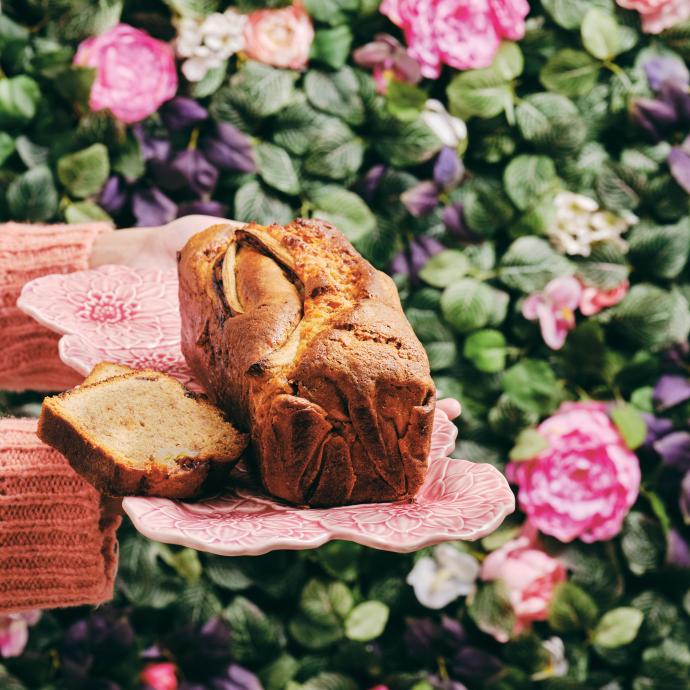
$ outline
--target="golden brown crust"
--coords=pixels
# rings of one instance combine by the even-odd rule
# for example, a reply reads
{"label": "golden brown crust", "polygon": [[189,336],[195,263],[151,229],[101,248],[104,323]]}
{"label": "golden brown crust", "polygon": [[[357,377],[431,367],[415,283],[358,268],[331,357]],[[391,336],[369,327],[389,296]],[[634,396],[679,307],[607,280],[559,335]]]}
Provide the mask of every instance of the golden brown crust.
{"label": "golden brown crust", "polygon": [[[269,493],[292,502],[321,506],[404,499],[414,496],[425,477],[435,397],[426,354],[405,318],[392,280],[365,261],[333,226],[319,220],[297,220],[286,226],[217,224],[191,238],[181,252],[179,268],[183,352],[190,367],[212,397],[243,429],[251,431],[259,475]],[[282,268],[284,277],[296,285],[301,297],[301,314],[283,280],[265,281],[251,271],[266,271],[251,250],[242,258],[248,247],[266,255]],[[236,285],[226,285],[233,275]]]}

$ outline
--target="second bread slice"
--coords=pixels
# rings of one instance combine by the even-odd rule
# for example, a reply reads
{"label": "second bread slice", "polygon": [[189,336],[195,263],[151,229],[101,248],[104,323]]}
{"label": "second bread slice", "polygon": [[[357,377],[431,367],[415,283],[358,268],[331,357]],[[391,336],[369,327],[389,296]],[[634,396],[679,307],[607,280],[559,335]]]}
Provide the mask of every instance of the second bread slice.
{"label": "second bread slice", "polygon": [[[159,372],[147,370],[121,374],[122,368],[98,366],[83,385],[65,393],[45,399],[38,427],[39,437],[67,457],[73,468],[103,493],[113,496],[145,495],[178,498],[190,498],[219,488],[247,445],[247,437],[236,430],[216,407],[188,391],[175,379]],[[219,486],[210,487],[207,480],[215,480]]]}

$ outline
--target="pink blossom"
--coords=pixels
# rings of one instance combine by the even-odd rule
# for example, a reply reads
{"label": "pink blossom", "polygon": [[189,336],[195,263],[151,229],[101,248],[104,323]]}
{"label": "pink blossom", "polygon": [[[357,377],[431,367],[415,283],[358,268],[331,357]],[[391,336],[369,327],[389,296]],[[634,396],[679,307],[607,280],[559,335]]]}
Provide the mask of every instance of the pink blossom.
{"label": "pink blossom", "polygon": [[74,59],[74,64],[96,68],[96,77],[91,90],[89,106],[93,110],[110,109],[114,116],[123,122],[130,123],[141,121],[158,109],[160,105],[174,96],[177,89],[178,81],[173,50],[170,45],[126,24],[119,24],[99,35],[86,39],[80,45]]}
{"label": "pink blossom", "polygon": [[527,515],[533,526],[543,533],[553,536],[565,543],[578,538],[587,543],[611,539],[619,533],[624,519],[637,497],[640,484],[640,468],[638,458],[628,447],[607,414],[605,404],[596,402],[564,403],[558,412],[546,420],[538,427],[538,431],[548,441],[548,448],[529,461],[509,463],[507,472],[509,479],[519,486],[518,500],[520,507]]}
{"label": "pink blossom", "polygon": [[383,95],[387,92],[389,80],[393,78],[406,83],[417,84],[421,78],[421,73],[419,65],[407,52],[404,46],[395,38],[387,34],[376,34],[375,40],[355,50],[353,56],[355,63],[363,67],[373,70],[373,77],[376,83],[378,92]]}
{"label": "pink blossom", "polygon": [[563,276],[551,280],[545,287],[543,291],[534,293],[525,300],[522,307],[522,315],[529,320],[538,320],[544,341],[552,349],[557,350],[563,346],[568,332],[575,327],[575,312],[580,302],[582,287],[578,280],[571,276]]}
{"label": "pink blossom", "polygon": [[[489,554],[482,564],[481,577],[483,581],[501,580],[506,586],[511,604],[515,613],[516,619],[514,634],[519,634],[534,621],[546,620],[548,616],[548,608],[553,595],[555,586],[566,579],[566,571],[562,564],[535,546],[527,536],[521,536]],[[504,631],[490,630],[499,642],[507,642],[508,638]]]}
{"label": "pink blossom", "polygon": [[528,0],[384,0],[379,10],[403,30],[410,55],[420,64],[422,76],[438,79],[443,63],[460,70],[486,67],[491,64],[502,39],[516,40],[523,37],[525,29],[525,18],[529,11]]}
{"label": "pink blossom", "polygon": [[586,316],[590,316],[598,313],[603,309],[616,305],[624,298],[628,291],[629,287],[629,281],[625,280],[617,286],[608,290],[604,290],[590,286],[582,285],[582,292],[580,298],[579,307],[582,314]]}
{"label": "pink blossom", "polygon": [[643,32],[652,34],[656,34],[690,18],[690,2],[686,0],[617,0],[618,5],[624,8],[638,11],[641,15]]}
{"label": "pink blossom", "polygon": [[41,615],[40,611],[32,610],[27,612],[4,615],[0,616],[0,658],[4,658],[15,657],[21,655],[28,641],[29,634],[27,628],[37,623]]}
{"label": "pink blossom", "polygon": [[149,687],[153,690],[177,690],[178,686],[177,671],[175,664],[171,662],[160,662],[147,664],[141,672],[140,677],[142,684]]}
{"label": "pink blossom", "polygon": [[291,6],[280,9],[268,9],[255,11],[249,14],[244,33],[245,51],[250,58],[266,64],[282,68],[303,69],[307,65],[310,49],[314,36],[314,30],[310,17],[298,1]]}

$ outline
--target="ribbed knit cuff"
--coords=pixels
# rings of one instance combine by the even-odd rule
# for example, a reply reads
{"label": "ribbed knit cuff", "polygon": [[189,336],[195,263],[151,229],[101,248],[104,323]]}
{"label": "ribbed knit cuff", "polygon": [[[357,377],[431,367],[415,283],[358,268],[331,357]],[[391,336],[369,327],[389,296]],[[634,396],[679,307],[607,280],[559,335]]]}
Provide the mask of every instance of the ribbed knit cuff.
{"label": "ribbed knit cuff", "polygon": [[72,470],[64,457],[41,442],[36,435],[36,419],[0,419],[0,614],[38,608],[52,608],[100,603],[112,598],[117,561],[116,531],[121,519],[113,509],[112,499],[103,499],[95,489]]}
{"label": "ribbed knit cuff", "polygon": [[88,268],[90,255],[94,241],[101,233],[113,230],[108,223],[95,222],[75,225],[32,225],[9,223],[0,225],[0,389],[19,391],[30,389],[44,391],[64,390],[77,384],[83,378],[58,360],[57,344],[60,336],[40,325],[16,308],[16,302],[24,284],[34,278],[53,273],[67,273]]}

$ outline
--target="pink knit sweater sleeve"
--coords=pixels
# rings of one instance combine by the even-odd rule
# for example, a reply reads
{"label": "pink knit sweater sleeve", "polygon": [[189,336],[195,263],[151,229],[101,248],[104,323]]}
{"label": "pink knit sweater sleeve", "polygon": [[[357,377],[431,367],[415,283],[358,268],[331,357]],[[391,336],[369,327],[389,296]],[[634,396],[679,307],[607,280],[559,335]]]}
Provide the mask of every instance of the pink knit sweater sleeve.
{"label": "pink knit sweater sleeve", "polygon": [[115,533],[120,521],[112,499],[103,499],[95,489],[73,471],[64,457],[41,442],[36,435],[36,419],[0,419],[0,614],[36,608],[50,608],[99,603],[111,598],[117,561],[117,545]]}
{"label": "pink knit sweater sleeve", "polygon": [[75,225],[30,225],[14,223],[0,224],[0,389],[17,391],[30,389],[44,391],[64,390],[77,384],[83,378],[63,364],[58,358],[57,345],[60,336],[40,325],[17,309],[16,301],[24,284],[34,278],[52,273],[66,273],[87,268],[93,243],[97,236],[112,229],[108,223],[95,222]]}

